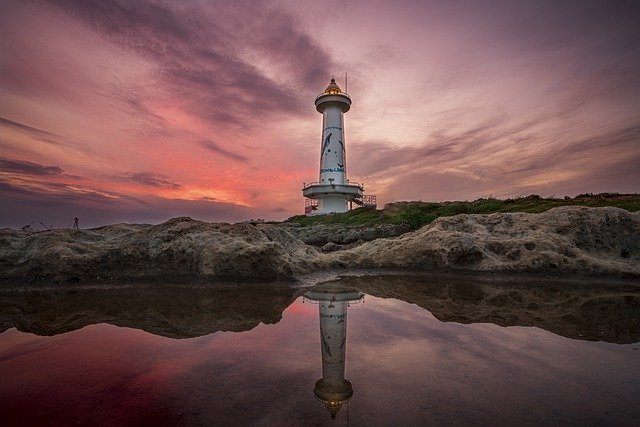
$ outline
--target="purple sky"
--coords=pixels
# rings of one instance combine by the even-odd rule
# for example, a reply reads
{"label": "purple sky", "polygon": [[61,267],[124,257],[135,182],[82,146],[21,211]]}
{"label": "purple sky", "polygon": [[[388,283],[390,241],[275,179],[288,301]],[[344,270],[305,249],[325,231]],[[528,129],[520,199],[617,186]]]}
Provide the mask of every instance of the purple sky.
{"label": "purple sky", "polygon": [[280,219],[303,212],[302,183],[318,180],[321,120],[312,102],[334,74],[344,90],[344,72],[349,74],[348,91],[354,102],[345,119],[349,179],[365,184],[366,193],[377,195],[379,204],[401,200],[450,200],[535,194],[560,196],[591,192],[640,192],[640,1],[352,1],[348,2],[222,1],[179,2],[86,0],[42,2],[2,0],[0,12],[0,226],[39,225],[70,226],[78,215],[82,227],[117,222],[158,222],[180,215],[211,221],[238,221],[251,218]]}

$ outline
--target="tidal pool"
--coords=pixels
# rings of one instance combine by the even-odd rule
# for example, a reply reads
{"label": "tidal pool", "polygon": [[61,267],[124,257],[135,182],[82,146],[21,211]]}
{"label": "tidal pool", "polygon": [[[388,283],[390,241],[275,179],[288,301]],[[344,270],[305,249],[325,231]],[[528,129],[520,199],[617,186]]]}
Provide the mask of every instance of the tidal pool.
{"label": "tidal pool", "polygon": [[0,292],[0,419],[3,425],[346,425],[514,425],[637,425],[640,414],[640,289],[637,285],[498,283],[399,277],[350,278],[305,289],[291,289],[275,286],[225,289],[177,287]]}

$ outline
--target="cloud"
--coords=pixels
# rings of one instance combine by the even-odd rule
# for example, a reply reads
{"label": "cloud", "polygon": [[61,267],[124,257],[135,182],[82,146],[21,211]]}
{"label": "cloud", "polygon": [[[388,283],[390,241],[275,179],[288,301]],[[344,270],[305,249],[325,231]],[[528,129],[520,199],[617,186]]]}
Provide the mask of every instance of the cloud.
{"label": "cloud", "polygon": [[14,121],[1,117],[0,118],[0,125],[4,126],[9,127],[34,134],[45,136],[50,136],[57,137],[60,136],[45,130],[30,126]]}
{"label": "cloud", "polygon": [[431,170],[400,176],[393,180],[381,195],[383,199],[391,201],[414,200],[444,201],[447,200],[462,200],[475,199],[484,195],[490,195],[486,193],[490,183],[459,172],[451,171],[436,171]]}
{"label": "cloud", "polygon": [[[380,161],[381,171],[375,172],[375,177],[384,177],[386,172],[392,177],[386,187],[381,188],[383,197],[391,197],[395,200],[410,200],[414,199],[435,200],[470,199],[490,195],[501,197],[534,193],[545,195],[573,195],[586,192],[600,192],[611,191],[614,181],[619,192],[637,192],[640,179],[640,144],[640,123],[622,128],[616,128],[579,139],[568,138],[551,145],[537,145],[543,136],[533,134],[518,141],[523,149],[492,153],[494,135],[499,148],[510,135],[508,130],[520,129],[524,127],[499,129],[488,134],[472,132],[465,137],[458,136],[448,137],[442,146],[396,149],[380,143],[376,150],[381,158],[388,158],[387,165]],[[486,156],[493,156],[492,166],[482,169]]]}
{"label": "cloud", "polygon": [[[294,18],[281,9],[262,2],[187,3],[178,7],[169,3],[156,3],[148,1],[123,2],[104,0],[68,0],[53,2],[55,6],[84,23],[113,44],[147,59],[158,67],[156,76],[162,80],[167,96],[180,98],[186,101],[184,107],[192,114],[210,123],[248,129],[262,118],[281,113],[298,114],[308,109],[289,87],[319,87],[329,74],[330,58],[304,31],[298,31]],[[266,67],[258,68],[255,63],[266,64],[283,72],[289,88],[276,80],[278,73],[264,73]]]}
{"label": "cloud", "polygon": [[56,145],[64,145],[56,139],[61,137],[61,136],[51,132],[35,127],[1,117],[0,118],[0,126],[17,130],[21,132],[31,136],[38,140]]}
{"label": "cloud", "polygon": [[[580,163],[585,167],[581,172],[587,175],[594,172],[597,166],[604,163],[611,163],[615,164],[624,161],[637,159],[640,165],[640,123],[608,131],[577,140],[560,141],[554,146],[539,150],[538,155],[528,157],[524,163],[516,162],[514,166],[521,164],[521,167],[511,169],[512,172],[526,174],[561,168]],[[637,167],[630,170],[622,169],[616,166],[615,170],[621,173],[628,173],[638,176]],[[611,169],[607,167],[603,169],[610,173]]]}
{"label": "cloud", "polygon": [[37,223],[42,222],[57,227],[70,226],[75,216],[79,217],[81,226],[91,227],[120,222],[139,223],[159,223],[173,217],[186,216],[207,221],[219,221],[234,222],[243,219],[260,217],[268,219],[269,209],[253,209],[234,204],[207,200],[194,200],[172,199],[153,196],[133,197],[97,189],[82,188],[63,184],[38,185],[34,187],[17,185],[0,181],[0,198],[8,203],[0,211],[0,225],[16,228],[28,223]]}
{"label": "cloud", "polygon": [[521,133],[536,123],[508,125],[506,116],[498,116],[488,119],[472,128],[456,132],[448,131],[445,123],[442,130],[433,132],[421,145],[400,147],[386,141],[371,142],[352,145],[353,156],[364,160],[353,165],[351,170],[360,176],[380,177],[385,175],[393,177],[399,174],[419,172],[426,168],[436,167],[447,162],[456,162],[460,165],[470,162],[497,141],[507,136]]}
{"label": "cloud", "polygon": [[152,172],[127,172],[122,175],[114,176],[115,179],[128,182],[133,182],[147,186],[159,188],[178,189],[184,187],[180,184],[172,181],[165,175]]}
{"label": "cloud", "polygon": [[63,169],[57,166],[49,165],[44,165],[27,161],[8,159],[0,156],[0,172],[5,172],[22,174],[46,176],[55,175],[61,175],[64,171]]}
{"label": "cloud", "polygon": [[42,199],[43,196],[62,197],[85,198],[88,202],[92,201],[109,202],[115,199],[129,199],[130,197],[123,194],[105,190],[61,182],[39,181],[30,178],[0,179],[0,184],[2,184],[2,192],[11,196],[21,197],[30,195],[37,199]]}
{"label": "cloud", "polygon": [[28,161],[12,159],[0,157],[0,173],[18,175],[29,175],[34,177],[61,178],[76,180],[84,180],[85,178],[81,176],[64,173],[64,169],[55,165],[45,165],[38,163]]}
{"label": "cloud", "polygon": [[220,146],[214,142],[210,140],[203,140],[200,144],[208,150],[213,152],[224,156],[228,158],[239,162],[248,163],[249,159],[243,156],[225,149]]}

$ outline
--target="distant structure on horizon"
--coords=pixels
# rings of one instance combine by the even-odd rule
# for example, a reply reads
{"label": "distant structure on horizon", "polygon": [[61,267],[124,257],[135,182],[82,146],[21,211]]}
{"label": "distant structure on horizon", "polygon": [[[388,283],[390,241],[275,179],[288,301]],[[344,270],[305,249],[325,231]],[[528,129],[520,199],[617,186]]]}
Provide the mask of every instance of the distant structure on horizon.
{"label": "distant structure on horizon", "polygon": [[313,215],[346,212],[355,204],[359,206],[367,206],[376,207],[376,197],[371,195],[365,197],[363,184],[348,182],[346,171],[346,156],[344,132],[344,115],[351,107],[351,98],[347,93],[343,92],[332,77],[327,89],[315,98],[315,104],[317,111],[323,115],[323,123],[321,145],[319,182],[304,183],[302,191],[305,198],[305,215]]}

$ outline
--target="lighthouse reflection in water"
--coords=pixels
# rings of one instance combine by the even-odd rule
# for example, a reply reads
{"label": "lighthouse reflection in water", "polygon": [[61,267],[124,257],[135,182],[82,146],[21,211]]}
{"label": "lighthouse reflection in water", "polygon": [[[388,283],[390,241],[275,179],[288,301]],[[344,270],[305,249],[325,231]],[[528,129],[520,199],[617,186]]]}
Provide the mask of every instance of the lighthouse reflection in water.
{"label": "lighthouse reflection in water", "polygon": [[353,394],[352,384],[345,377],[346,334],[347,330],[347,311],[350,304],[363,301],[365,295],[360,291],[335,284],[327,284],[315,288],[304,295],[304,301],[319,304],[320,334],[320,340],[322,360],[322,378],[315,383],[314,393],[317,398],[321,400],[334,418],[342,406],[350,400]]}

